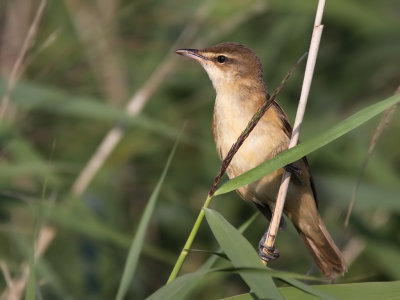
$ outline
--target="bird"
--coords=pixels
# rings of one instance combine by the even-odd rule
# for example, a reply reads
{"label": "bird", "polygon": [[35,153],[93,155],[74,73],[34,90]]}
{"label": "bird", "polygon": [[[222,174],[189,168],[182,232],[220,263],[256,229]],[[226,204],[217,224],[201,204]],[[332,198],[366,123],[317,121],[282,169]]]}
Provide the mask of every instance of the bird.
{"label": "bird", "polygon": [[[252,117],[269,97],[263,77],[263,69],[261,61],[254,51],[241,43],[231,42],[225,42],[202,49],[177,49],[176,53],[197,61],[205,70],[209,77],[216,92],[212,125],[213,134],[219,156],[223,160]],[[317,197],[315,187],[306,157],[296,161],[236,190],[240,197],[252,203],[270,220],[284,169],[294,174],[289,187],[284,208],[284,212],[294,225],[314,261],[325,277],[333,279],[344,274],[347,268],[342,254],[335,244],[318,212]],[[226,171],[229,178],[234,178],[272,158],[288,148],[292,130],[287,115],[277,102],[273,101],[270,107],[236,153]],[[262,260],[266,261],[279,257],[279,251],[275,250],[271,252],[263,246],[265,233],[259,244],[259,254]],[[280,227],[284,227],[282,218]]]}

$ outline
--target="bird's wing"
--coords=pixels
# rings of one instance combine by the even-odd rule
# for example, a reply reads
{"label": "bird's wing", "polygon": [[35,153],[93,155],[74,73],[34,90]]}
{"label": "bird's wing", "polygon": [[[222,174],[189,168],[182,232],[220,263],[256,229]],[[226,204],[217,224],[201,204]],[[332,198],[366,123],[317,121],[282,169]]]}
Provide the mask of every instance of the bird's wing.
{"label": "bird's wing", "polygon": [[[281,120],[282,128],[286,135],[290,138],[293,130],[291,125],[288,120],[288,118],[286,114],[277,102],[273,101],[271,105],[273,110],[274,109],[277,113],[280,120]],[[314,198],[317,206],[318,208],[318,202],[317,195],[314,182],[311,173],[310,167],[306,157],[303,157],[302,160],[303,161],[305,166],[306,166],[306,170],[302,170],[308,172],[309,175],[310,185],[313,192]],[[296,182],[300,184],[302,183],[300,182]],[[292,177],[296,178],[295,176]]]}

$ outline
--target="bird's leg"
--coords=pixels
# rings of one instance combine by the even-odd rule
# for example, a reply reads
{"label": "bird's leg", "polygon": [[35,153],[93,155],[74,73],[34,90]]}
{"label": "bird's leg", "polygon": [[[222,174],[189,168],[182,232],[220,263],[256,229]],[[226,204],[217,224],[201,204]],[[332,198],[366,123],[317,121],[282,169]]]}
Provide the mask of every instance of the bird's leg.
{"label": "bird's leg", "polygon": [[258,254],[261,259],[266,262],[277,259],[280,255],[279,251],[273,247],[269,247],[265,245],[266,239],[267,239],[268,231],[266,231],[262,237],[259,243],[258,250]]}
{"label": "bird's leg", "polygon": [[283,167],[285,171],[286,171],[294,175],[297,180],[301,185],[305,185],[305,183],[301,176],[303,170],[295,165],[293,164],[295,163],[291,163]]}

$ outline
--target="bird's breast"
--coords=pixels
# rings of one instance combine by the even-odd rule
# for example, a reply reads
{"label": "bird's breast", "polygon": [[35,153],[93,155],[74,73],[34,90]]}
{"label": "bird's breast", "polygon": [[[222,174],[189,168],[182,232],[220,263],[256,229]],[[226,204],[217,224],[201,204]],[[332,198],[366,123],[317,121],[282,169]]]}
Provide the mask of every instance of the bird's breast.
{"label": "bird's breast", "polygon": [[[288,145],[289,139],[282,129],[279,118],[273,114],[272,107],[263,117],[247,138],[234,157],[228,169],[228,177],[235,177],[251,169],[273,157],[278,153],[286,149]],[[254,100],[249,97],[244,98],[233,94],[222,93],[224,94],[217,94],[214,110],[213,125],[213,131],[216,144],[221,159],[224,159],[232,146],[245,128],[255,113],[258,107],[254,105]],[[252,99],[253,103],[249,103]]]}

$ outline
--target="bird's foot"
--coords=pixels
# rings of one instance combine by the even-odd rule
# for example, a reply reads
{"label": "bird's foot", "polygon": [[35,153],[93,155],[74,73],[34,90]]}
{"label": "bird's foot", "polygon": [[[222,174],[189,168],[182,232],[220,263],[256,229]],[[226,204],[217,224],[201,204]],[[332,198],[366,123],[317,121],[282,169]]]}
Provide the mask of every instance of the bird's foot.
{"label": "bird's foot", "polygon": [[280,256],[280,252],[276,249],[274,247],[270,247],[266,245],[265,244],[266,239],[267,235],[267,232],[266,232],[261,239],[259,243],[258,250],[258,254],[261,259],[266,262],[270,262],[269,261],[278,259]]}
{"label": "bird's foot", "polygon": [[303,171],[303,170],[292,163],[289,164],[283,167],[285,171],[286,171],[294,175],[297,180],[301,185],[305,185],[305,181],[302,179],[301,175]]}

